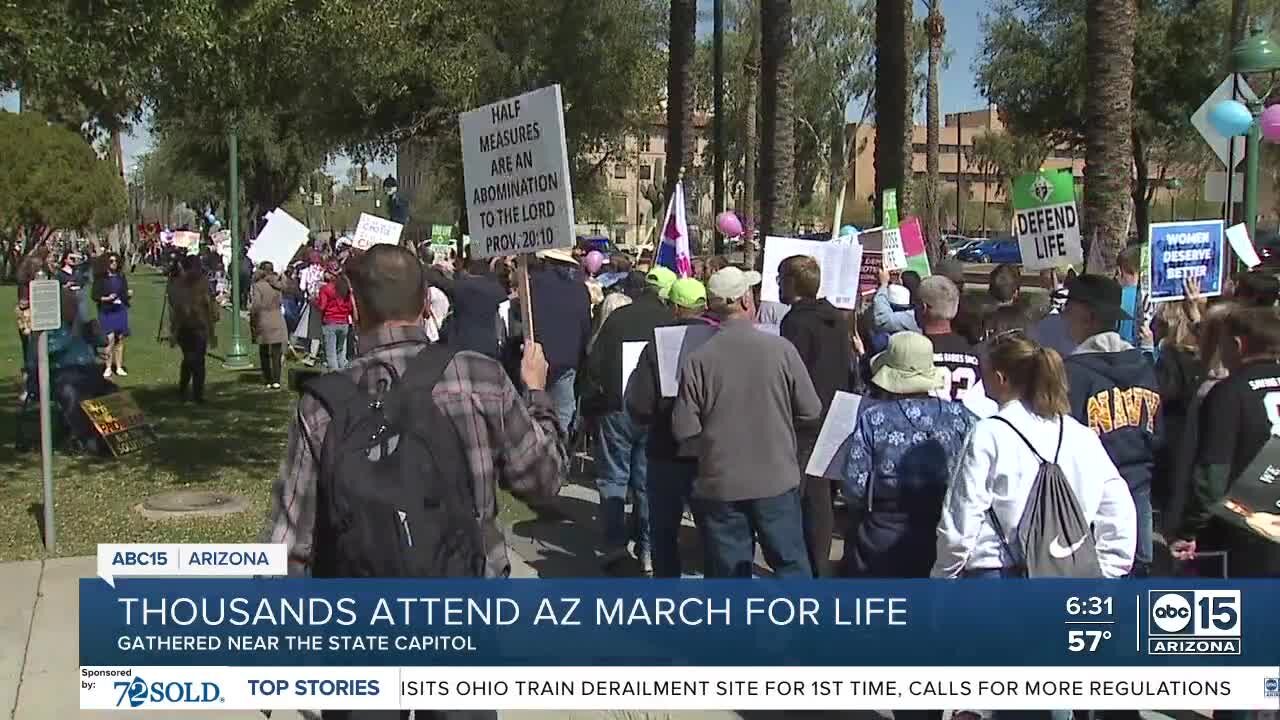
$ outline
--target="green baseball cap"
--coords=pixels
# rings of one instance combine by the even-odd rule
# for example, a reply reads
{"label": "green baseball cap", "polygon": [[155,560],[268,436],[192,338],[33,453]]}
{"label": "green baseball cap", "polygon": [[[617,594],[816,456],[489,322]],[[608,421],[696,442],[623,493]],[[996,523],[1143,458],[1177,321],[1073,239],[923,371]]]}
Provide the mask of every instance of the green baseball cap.
{"label": "green baseball cap", "polygon": [[698,280],[691,278],[682,278],[674,282],[670,287],[668,300],[672,304],[685,309],[696,310],[704,308],[707,302],[707,294],[705,286]]}
{"label": "green baseball cap", "polygon": [[677,281],[677,277],[675,273],[668,268],[661,266],[655,266],[646,274],[646,281],[648,286],[657,290],[658,294],[663,300],[667,300],[671,286]]}

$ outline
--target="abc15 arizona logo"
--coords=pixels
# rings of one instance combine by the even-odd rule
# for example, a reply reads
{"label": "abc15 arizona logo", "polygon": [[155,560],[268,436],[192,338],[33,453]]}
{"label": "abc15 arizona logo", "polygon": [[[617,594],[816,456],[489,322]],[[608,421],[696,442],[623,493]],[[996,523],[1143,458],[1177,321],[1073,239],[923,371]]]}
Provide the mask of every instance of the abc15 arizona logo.
{"label": "abc15 arizona logo", "polygon": [[1148,595],[1148,653],[1163,655],[1237,655],[1241,653],[1241,595],[1239,590],[1149,590]]}

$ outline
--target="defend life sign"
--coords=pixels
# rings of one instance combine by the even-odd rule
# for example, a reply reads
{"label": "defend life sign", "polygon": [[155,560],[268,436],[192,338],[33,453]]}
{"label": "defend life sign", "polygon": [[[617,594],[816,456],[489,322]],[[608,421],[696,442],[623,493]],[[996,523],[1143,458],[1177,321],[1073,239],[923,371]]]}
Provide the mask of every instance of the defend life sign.
{"label": "defend life sign", "polygon": [[899,224],[896,190],[891,189],[883,191],[882,200],[883,225],[882,238],[882,260],[884,268],[891,271],[906,269],[908,264]]}
{"label": "defend life sign", "polygon": [[1078,265],[1084,261],[1074,190],[1074,178],[1069,171],[1048,170],[1021,176],[1013,182],[1014,217],[1014,231],[1018,238],[1024,268],[1030,270],[1054,269],[1066,265]]}
{"label": "defend life sign", "polygon": [[1224,229],[1223,220],[1207,220],[1151,224],[1149,232],[1150,261],[1149,296],[1152,303],[1184,299],[1186,280],[1198,278],[1201,294],[1206,297],[1222,295]]}
{"label": "defend life sign", "polygon": [[460,120],[464,160],[464,175],[473,258],[484,258],[575,246],[574,217],[560,85],[555,85],[463,113]]}

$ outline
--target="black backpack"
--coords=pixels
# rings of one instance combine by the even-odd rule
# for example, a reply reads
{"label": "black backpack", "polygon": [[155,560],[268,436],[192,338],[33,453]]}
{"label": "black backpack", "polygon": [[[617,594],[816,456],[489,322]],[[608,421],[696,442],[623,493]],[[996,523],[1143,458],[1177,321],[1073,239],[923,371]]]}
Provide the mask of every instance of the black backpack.
{"label": "black backpack", "polygon": [[1091,528],[1057,460],[1061,449],[1064,427],[1060,417],[1058,442],[1052,462],[1043,458],[1020,431],[1004,418],[995,415],[994,419],[1004,423],[1022,440],[1040,462],[1039,470],[1030,490],[1028,500],[1018,526],[1017,553],[1010,546],[994,510],[988,509],[988,515],[1005,551],[1014,559],[1016,575],[1032,578],[1043,577],[1098,578],[1103,576]]}
{"label": "black backpack", "polygon": [[323,404],[332,416],[320,454],[312,571],[314,577],[483,577],[485,556],[479,515],[463,444],[455,426],[431,399],[432,390],[454,355],[441,346],[426,346],[408,362],[402,378],[387,363],[380,363],[390,375],[390,382],[383,381],[375,395],[370,396],[353,379],[342,373],[331,373],[309,380],[304,389]]}

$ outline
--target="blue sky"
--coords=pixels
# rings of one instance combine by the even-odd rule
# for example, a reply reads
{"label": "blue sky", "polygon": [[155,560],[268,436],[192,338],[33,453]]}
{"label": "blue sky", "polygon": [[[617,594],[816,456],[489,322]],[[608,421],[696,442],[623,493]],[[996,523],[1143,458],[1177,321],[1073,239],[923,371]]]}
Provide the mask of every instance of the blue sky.
{"label": "blue sky", "polygon": [[[978,109],[985,106],[985,101],[975,86],[972,67],[980,39],[980,18],[987,13],[994,0],[944,0],[943,8],[947,21],[946,47],[951,54],[951,61],[943,73],[940,85],[940,105],[944,113]],[[123,140],[127,164],[137,156],[146,152],[151,141],[146,127],[140,127]],[[710,32],[712,0],[699,0],[699,11],[702,16],[701,31]],[[350,164],[344,156],[329,165],[329,172],[343,179]],[[11,111],[16,110],[17,100],[13,93],[0,95],[0,106]],[[917,19],[924,17],[924,3],[920,0],[909,0],[914,2]],[[390,166],[380,164],[370,167],[379,174],[386,174]],[[919,108],[918,121],[923,120],[923,109]]]}

